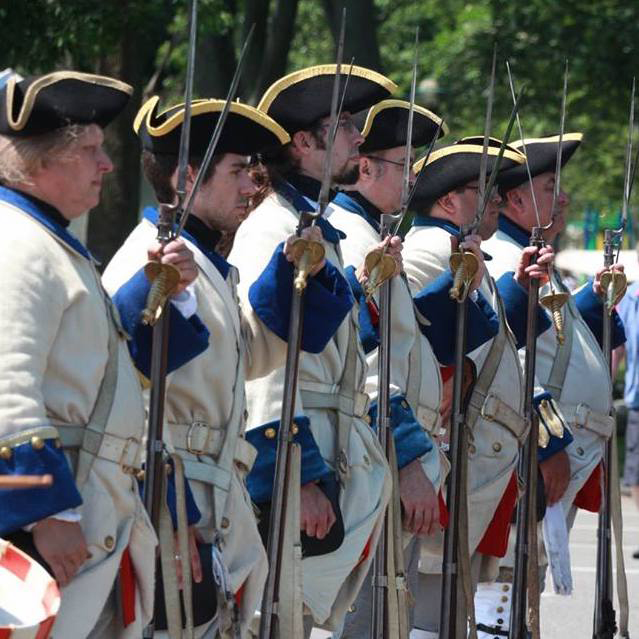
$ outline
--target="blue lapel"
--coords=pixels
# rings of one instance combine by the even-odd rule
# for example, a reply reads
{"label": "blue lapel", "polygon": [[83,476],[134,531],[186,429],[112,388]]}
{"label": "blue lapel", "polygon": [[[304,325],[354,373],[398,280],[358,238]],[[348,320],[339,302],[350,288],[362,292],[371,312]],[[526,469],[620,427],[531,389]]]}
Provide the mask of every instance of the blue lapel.
{"label": "blue lapel", "polygon": [[339,192],[332,202],[334,204],[348,211],[361,216],[379,233],[380,231],[380,226],[378,221],[368,213],[363,205],[344,192]]}
{"label": "blue lapel", "polygon": [[530,235],[525,232],[524,230],[509,219],[504,215],[500,213],[498,221],[498,228],[521,246],[523,247],[528,246],[530,239]]}
{"label": "blue lapel", "polygon": [[11,189],[0,186],[0,201],[4,201],[15,206],[36,220],[72,248],[88,259],[93,260],[92,256],[86,247],[74,236],[69,231],[52,220],[42,211],[38,207],[35,203],[23,195]]}

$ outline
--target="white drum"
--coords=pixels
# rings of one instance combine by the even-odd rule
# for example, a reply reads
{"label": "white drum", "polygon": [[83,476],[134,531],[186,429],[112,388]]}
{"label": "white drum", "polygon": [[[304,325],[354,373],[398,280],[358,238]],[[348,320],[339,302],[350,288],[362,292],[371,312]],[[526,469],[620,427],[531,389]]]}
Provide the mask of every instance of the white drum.
{"label": "white drum", "polygon": [[47,571],[29,556],[5,540],[0,539],[0,639],[44,639],[48,638],[60,605],[60,593],[55,581]]}

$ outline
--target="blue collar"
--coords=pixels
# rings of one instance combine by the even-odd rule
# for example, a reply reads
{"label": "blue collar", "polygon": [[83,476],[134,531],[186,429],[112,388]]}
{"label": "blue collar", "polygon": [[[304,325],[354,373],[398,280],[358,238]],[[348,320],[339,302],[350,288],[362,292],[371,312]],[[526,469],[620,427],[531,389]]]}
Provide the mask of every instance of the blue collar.
{"label": "blue collar", "polygon": [[91,261],[93,258],[87,248],[74,236],[69,231],[53,220],[43,211],[37,206],[35,202],[22,194],[4,186],[0,186],[0,201],[4,201],[15,206],[36,220],[72,248]]}
{"label": "blue collar", "polygon": [[[356,192],[353,193],[339,192],[333,200],[332,203],[352,213],[359,215],[364,219],[379,233],[380,231],[380,224],[378,220],[368,212],[365,205],[368,201],[360,195],[356,200],[354,196]],[[369,203],[371,208],[374,206]]]}
{"label": "blue collar", "polygon": [[459,227],[450,221],[430,216],[416,215],[413,220],[413,226],[420,227],[437,227],[445,230],[452,235],[458,236],[459,232]]}
{"label": "blue collar", "polygon": [[[277,181],[273,189],[281,196],[291,203],[297,212],[315,212],[317,206],[316,202],[305,196],[292,185],[284,181]],[[346,239],[346,234],[332,226],[324,217],[317,219],[316,224],[321,230],[325,240],[337,246],[341,239]]]}
{"label": "blue collar", "polygon": [[[182,236],[193,244],[213,263],[224,279],[227,278],[231,265],[221,256],[209,247],[206,247],[187,231],[183,230],[182,232]],[[157,210],[152,207],[146,207],[143,211],[143,218],[155,225],[157,224],[158,214]]]}
{"label": "blue collar", "polygon": [[503,213],[499,213],[498,228],[521,246],[524,247],[529,245],[530,241],[530,233],[528,233],[518,225],[508,218]]}
{"label": "blue collar", "polygon": [[[457,236],[459,235],[459,227],[452,222],[439,218],[417,215],[413,221],[413,226],[418,227],[437,227],[445,230],[452,235]],[[492,256],[484,251],[482,251],[483,256],[485,261],[489,261],[493,259]]]}

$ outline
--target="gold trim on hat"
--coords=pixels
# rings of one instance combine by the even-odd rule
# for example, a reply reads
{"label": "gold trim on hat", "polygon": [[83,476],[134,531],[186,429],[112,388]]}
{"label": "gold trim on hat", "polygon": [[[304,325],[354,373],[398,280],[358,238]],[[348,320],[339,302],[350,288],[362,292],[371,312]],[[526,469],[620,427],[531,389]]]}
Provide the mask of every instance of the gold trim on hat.
{"label": "gold trim on hat", "polygon": [[[370,132],[375,118],[380,112],[387,109],[396,108],[410,109],[410,102],[404,100],[394,99],[388,99],[379,102],[370,108],[367,114],[366,120],[361,135],[366,138]],[[431,120],[435,125],[439,125],[444,121],[439,116],[424,107],[414,104],[414,112],[419,114]],[[447,125],[443,122],[439,138],[449,133]]]}
{"label": "gold trim on hat", "polygon": [[[161,137],[166,135],[178,127],[183,123],[185,114],[184,103],[173,106],[160,113],[156,113],[156,108],[160,98],[156,95],[148,100],[139,110],[134,122],[133,129],[137,135],[143,121],[150,136]],[[252,106],[232,101],[229,112],[246,118],[263,127],[276,136],[281,145],[290,142],[290,136],[278,123],[265,113]],[[207,113],[218,113],[223,111],[226,101],[217,99],[198,99],[191,102],[191,116],[195,117]],[[170,117],[156,127],[151,122],[171,110],[176,110]]]}
{"label": "gold trim on hat", "polygon": [[13,119],[13,103],[15,86],[19,81],[15,75],[11,76],[7,82],[6,89],[6,100],[7,120],[12,129],[19,131],[25,127],[31,114],[36,97],[41,90],[58,82],[69,79],[82,81],[86,83],[99,85],[118,90],[130,95],[133,91],[133,87],[114,78],[104,76],[71,71],[59,71],[42,76],[30,84],[25,93],[22,106],[16,120]]}
{"label": "gold trim on hat", "polygon": [[[299,70],[289,74],[277,80],[266,90],[257,107],[262,112],[267,113],[274,100],[281,92],[295,84],[308,79],[324,75],[335,75],[337,70],[337,64],[328,64],[326,65],[318,65]],[[350,72],[351,76],[360,77],[371,81],[378,84],[391,93],[393,93],[398,87],[394,82],[385,76],[379,73],[367,68],[342,64],[341,68],[344,75]]]}
{"label": "gold trim on hat", "polygon": [[[454,144],[449,146],[444,147],[432,152],[428,160],[427,166],[432,164],[442,158],[450,155],[462,153],[472,153],[482,155],[484,146],[467,144]],[[525,155],[517,151],[511,151],[504,149],[503,157],[511,160],[519,164],[525,164]],[[426,156],[413,163],[413,170],[415,174],[419,173],[424,163]],[[500,148],[488,146],[487,151],[488,155],[494,156],[498,156]]]}
{"label": "gold trim on hat", "polygon": [[[559,142],[560,136],[558,135],[542,138],[527,138],[510,143],[510,145],[516,148],[522,147],[525,144],[546,144],[544,143],[553,144]],[[583,133],[579,132],[574,133],[567,133],[563,134],[563,142],[572,141],[581,142],[583,138]]]}

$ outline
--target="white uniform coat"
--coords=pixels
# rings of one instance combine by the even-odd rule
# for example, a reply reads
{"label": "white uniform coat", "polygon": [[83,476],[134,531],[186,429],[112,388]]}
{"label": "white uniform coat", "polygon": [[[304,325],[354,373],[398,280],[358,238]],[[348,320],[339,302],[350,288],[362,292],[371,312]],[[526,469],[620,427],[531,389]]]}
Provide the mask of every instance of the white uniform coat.
{"label": "white uniform coat", "polygon": [[[483,537],[516,467],[519,449],[518,441],[509,430],[493,421],[489,421],[479,416],[469,439],[469,496],[469,546],[472,553]],[[413,226],[405,238],[403,254],[404,267],[413,292],[417,292],[449,268],[449,258],[451,253],[450,234],[447,230],[434,226]],[[515,346],[509,338],[490,391],[520,415],[523,409],[523,374]],[[485,276],[479,289],[497,313],[499,294],[490,277]],[[492,339],[469,354],[479,373],[492,343]],[[439,572],[435,565],[431,565],[427,571]],[[426,566],[433,562],[423,562]]]}
{"label": "white uniform coat", "polygon": [[[3,309],[0,315],[0,446],[18,445],[39,432],[48,437],[43,429],[61,425],[83,428],[89,421],[108,358],[109,322],[113,321],[107,306],[109,302],[92,261],[38,220],[13,205],[2,201],[0,211],[5,230],[0,236],[0,271],[2,279]],[[139,638],[152,613],[156,538],[139,496],[137,484],[133,476],[124,472],[117,463],[97,458],[81,491],[83,503],[79,508],[82,530],[91,554],[69,586],[62,590],[62,605],[52,633],[55,638],[86,638],[94,626],[113,588],[123,551],[129,547],[136,574],[136,620],[125,629],[112,629],[112,637]],[[141,388],[124,339],[118,339],[119,364],[115,397],[106,432],[120,437],[141,440],[144,426],[144,409]]]}
{"label": "white uniform coat", "polygon": [[[216,528],[222,536],[223,559],[229,571],[233,593],[243,587],[241,602],[242,627],[245,632],[255,609],[259,608],[267,570],[267,558],[258,532],[251,502],[244,484],[244,478],[254,459],[255,449],[243,438],[246,415],[245,380],[263,375],[284,360],[286,344],[264,326],[254,314],[244,314],[237,300],[233,278],[234,269],[230,270],[226,278],[196,244],[184,236],[188,248],[193,252],[198,269],[198,276],[193,285],[198,316],[210,332],[209,345],[206,351],[171,373],[168,379],[165,412],[167,438],[185,462],[185,472],[202,517],[197,526],[205,542],[212,543]],[[113,259],[104,275],[105,286],[113,293],[145,264],[146,248],[156,235],[156,225],[143,218]],[[215,446],[218,452],[228,448],[231,461],[228,470],[211,455],[196,455],[185,448],[185,436],[191,428],[193,451],[205,440],[200,429],[206,429],[220,444]],[[228,490],[222,488],[229,469],[231,474]],[[207,482],[196,479],[202,475],[211,477]]]}
{"label": "white uniform coat", "polygon": [[[404,278],[394,277],[391,281],[391,319],[392,327],[390,360],[391,396],[399,395],[406,396],[410,369],[410,355],[417,341],[421,372],[417,380],[419,387],[419,406],[411,407],[422,427],[430,433],[434,447],[421,458],[422,466],[436,493],[440,490],[445,472],[442,468],[440,452],[432,436],[437,435],[440,425],[439,407],[441,402],[442,383],[439,364],[428,341],[419,331],[410,290]],[[346,210],[332,202],[327,212],[330,222],[348,236],[341,243],[345,265],[357,267],[363,263],[368,252],[379,243],[379,234],[363,216]],[[367,354],[368,372],[365,391],[375,400],[378,392],[378,348]]]}
{"label": "white uniform coat", "polygon": [[[333,553],[302,559],[304,601],[316,621],[334,629],[338,626],[355,598],[373,557],[372,550],[364,560],[360,560],[371,535],[376,539],[391,489],[390,473],[375,434],[364,419],[353,418],[349,437],[348,460],[350,477],[340,491],[340,504],[344,521],[345,537],[341,546]],[[298,213],[290,202],[279,194],[271,193],[239,227],[229,260],[239,267],[241,278],[239,289],[241,303],[247,304],[248,286],[262,271],[277,245],[295,232],[298,222]],[[321,354],[301,353],[298,388],[327,392],[334,390],[341,379],[349,340],[356,339],[357,355],[355,389],[364,391],[367,372],[366,360],[357,335],[357,310],[353,309]],[[247,429],[252,429],[280,418],[285,369],[281,368],[266,376],[247,383],[249,414]],[[336,412],[326,409],[304,409],[299,396],[296,413],[306,415],[310,421],[310,428],[324,460],[330,468],[335,469],[336,433]],[[342,259],[338,247],[326,242],[326,257],[338,270],[342,270]]]}
{"label": "white uniform coat", "polygon": [[[571,472],[570,484],[561,500],[567,514],[577,494],[601,460],[605,438],[575,422],[574,413],[568,407],[583,404],[587,408],[607,416],[612,408],[612,386],[610,376],[600,347],[595,337],[577,310],[574,317],[572,347],[564,385],[558,403],[571,428],[574,440],[565,449],[570,458]],[[503,230],[498,230],[492,238],[483,244],[494,259],[488,265],[492,274],[497,277],[505,271],[512,270],[521,251],[521,246]],[[549,379],[557,348],[555,331],[552,326],[537,338],[536,378],[543,388]],[[561,290],[557,272],[553,271],[555,290]],[[567,303],[561,311],[564,318],[568,310]],[[525,354],[523,348],[521,353],[522,363]],[[541,293],[549,292],[545,288]]]}

